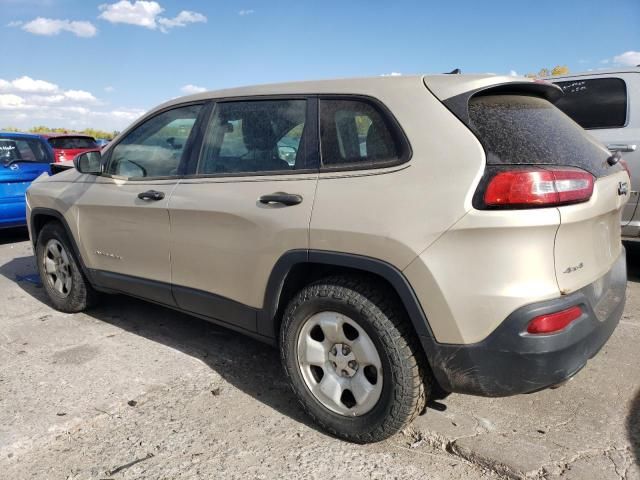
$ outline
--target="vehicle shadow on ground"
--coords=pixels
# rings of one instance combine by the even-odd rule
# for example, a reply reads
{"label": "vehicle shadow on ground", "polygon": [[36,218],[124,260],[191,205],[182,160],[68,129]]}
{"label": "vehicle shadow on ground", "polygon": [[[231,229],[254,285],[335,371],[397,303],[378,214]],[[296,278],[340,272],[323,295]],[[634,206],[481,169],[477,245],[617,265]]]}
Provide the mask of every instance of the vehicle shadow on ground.
{"label": "vehicle shadow on ground", "polygon": [[629,414],[626,423],[628,436],[631,446],[632,451],[635,456],[636,463],[640,466],[640,389],[637,390],[635,398],[632,402]]}
{"label": "vehicle shadow on ground", "polygon": [[27,227],[17,227],[19,228],[4,229],[0,230],[0,245],[4,245],[14,243],[21,242],[29,240]]}
{"label": "vehicle shadow on ground", "polygon": [[[284,415],[319,431],[302,410],[290,389],[281,367],[278,351],[272,347],[235,332],[200,319],[160,306],[122,295],[103,295],[99,306],[84,312],[89,316],[201,360],[225,380],[240,390]],[[36,268],[34,257],[18,257],[0,266],[0,274],[13,281],[36,300],[49,305],[45,291],[34,275]]]}

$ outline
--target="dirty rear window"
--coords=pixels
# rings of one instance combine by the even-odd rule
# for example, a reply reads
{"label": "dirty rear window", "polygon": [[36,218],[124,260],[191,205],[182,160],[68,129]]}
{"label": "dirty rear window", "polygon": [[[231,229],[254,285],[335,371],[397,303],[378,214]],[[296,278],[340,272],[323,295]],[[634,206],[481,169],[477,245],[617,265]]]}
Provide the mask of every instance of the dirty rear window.
{"label": "dirty rear window", "polygon": [[525,164],[530,165],[555,165],[572,166],[584,169],[597,176],[613,173],[614,169],[607,170],[606,160],[610,156],[609,152],[566,115],[545,99],[533,96],[504,94],[477,96],[472,98],[469,103],[470,126],[484,147],[489,165]]}
{"label": "dirty rear window", "polygon": [[98,148],[98,147],[94,139],[89,137],[58,137],[54,138],[50,138],[49,142],[52,147],[58,149],[85,149]]}

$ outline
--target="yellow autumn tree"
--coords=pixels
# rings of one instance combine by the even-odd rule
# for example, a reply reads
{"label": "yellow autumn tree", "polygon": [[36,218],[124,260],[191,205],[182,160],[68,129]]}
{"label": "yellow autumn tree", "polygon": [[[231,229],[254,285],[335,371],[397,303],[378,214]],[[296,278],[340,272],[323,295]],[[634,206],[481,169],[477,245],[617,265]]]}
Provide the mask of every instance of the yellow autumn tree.
{"label": "yellow autumn tree", "polygon": [[569,73],[569,68],[565,65],[557,65],[551,69],[545,68],[540,69],[539,73],[527,73],[525,76],[529,78],[543,78],[551,76],[556,76],[565,75]]}

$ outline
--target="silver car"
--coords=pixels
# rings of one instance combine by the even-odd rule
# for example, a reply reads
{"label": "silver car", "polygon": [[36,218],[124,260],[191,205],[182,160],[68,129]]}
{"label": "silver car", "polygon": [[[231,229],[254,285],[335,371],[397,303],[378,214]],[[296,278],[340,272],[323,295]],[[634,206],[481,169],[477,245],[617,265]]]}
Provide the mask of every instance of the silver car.
{"label": "silver car", "polygon": [[640,188],[640,67],[581,73],[558,77],[553,77],[548,79],[563,89],[565,95],[556,102],[556,106],[587,130],[612,152],[620,152],[630,171],[631,180],[630,199],[623,211],[621,225],[625,240],[640,240],[640,209],[637,208]]}

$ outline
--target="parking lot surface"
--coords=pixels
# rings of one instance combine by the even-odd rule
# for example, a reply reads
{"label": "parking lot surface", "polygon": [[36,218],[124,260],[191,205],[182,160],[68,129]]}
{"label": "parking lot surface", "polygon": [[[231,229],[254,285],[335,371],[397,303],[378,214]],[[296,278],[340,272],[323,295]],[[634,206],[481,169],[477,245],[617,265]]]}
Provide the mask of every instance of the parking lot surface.
{"label": "parking lot surface", "polygon": [[152,478],[427,478],[431,479],[492,478],[640,479],[640,248],[629,246],[629,287],[626,313],[612,339],[575,379],[559,389],[501,399],[452,395],[444,400],[447,411],[429,410],[404,432],[382,443],[360,446],[337,440],[316,429],[300,410],[284,378],[275,349],[206,322],[164,308],[122,296],[106,296],[100,307],[83,314],[62,314],[49,307],[38,279],[31,248],[23,231],[0,232],[0,466],[1,478],[101,479]]}

